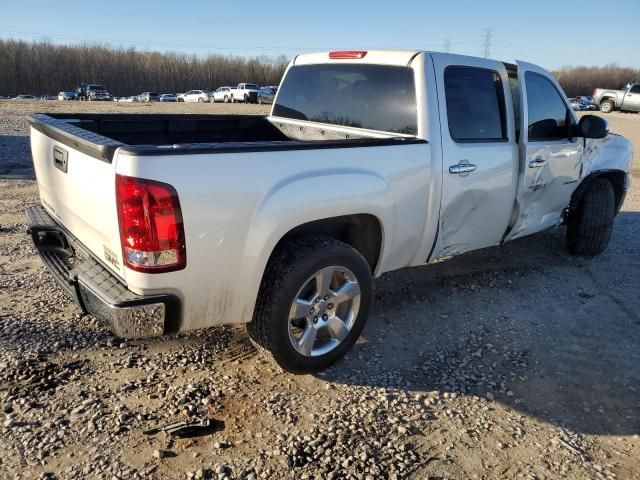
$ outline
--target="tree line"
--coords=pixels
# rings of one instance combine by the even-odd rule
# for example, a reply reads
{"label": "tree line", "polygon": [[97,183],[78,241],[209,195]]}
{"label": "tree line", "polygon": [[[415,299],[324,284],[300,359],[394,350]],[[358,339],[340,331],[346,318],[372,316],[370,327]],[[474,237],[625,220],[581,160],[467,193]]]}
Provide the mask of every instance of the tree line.
{"label": "tree line", "polygon": [[80,45],[58,45],[47,41],[29,42],[18,40],[0,40],[0,95],[32,94],[41,95],[73,90],[81,83],[91,83],[102,84],[113,94],[120,96],[136,95],[144,91],[169,92],[184,92],[190,89],[213,89],[223,85],[236,85],[241,82],[252,82],[261,85],[278,85],[288,62],[286,57],[271,58],[263,56],[247,58],[234,56],[212,55],[204,57],[172,52],[139,51],[134,48],[114,48],[107,45],[84,44]]}
{"label": "tree line", "polygon": [[558,80],[568,97],[572,97],[582,95],[590,95],[595,88],[602,88],[621,89],[628,83],[635,83],[640,82],[640,69],[635,69],[627,67],[622,67],[612,64],[599,67],[579,66],[574,67],[568,66],[553,71],[554,75]]}
{"label": "tree line", "polygon": [[[248,58],[220,55],[199,56],[172,52],[139,51],[134,48],[114,48],[107,45],[86,44],[76,45],[57,45],[48,41],[28,42],[17,40],[0,40],[0,95],[34,94],[39,95],[71,90],[81,83],[96,83],[104,85],[112,94],[123,96],[135,95],[144,91],[171,92],[182,92],[195,88],[216,88],[222,85],[235,85],[241,82],[252,82],[262,85],[275,85],[279,83],[288,62],[286,57],[271,58],[262,56]],[[620,88],[630,82],[640,82],[640,69],[627,68],[614,65],[607,65],[602,67],[572,66],[563,67],[553,72],[568,96],[589,95],[596,88]]]}

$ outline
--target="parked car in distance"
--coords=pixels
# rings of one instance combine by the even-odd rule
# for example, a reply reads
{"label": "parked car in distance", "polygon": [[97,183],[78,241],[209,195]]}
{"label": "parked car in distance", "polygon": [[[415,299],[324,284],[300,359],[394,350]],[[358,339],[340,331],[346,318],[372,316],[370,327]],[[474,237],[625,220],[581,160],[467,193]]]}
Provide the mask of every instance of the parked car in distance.
{"label": "parked car in distance", "polygon": [[175,102],[177,101],[177,97],[176,94],[167,93],[165,94],[160,95],[159,101],[162,102]]}
{"label": "parked car in distance", "polygon": [[26,210],[32,239],[57,282],[83,308],[122,337],[157,336],[228,323],[247,323],[249,336],[260,351],[287,371],[312,372],[326,367],[343,356],[356,341],[365,324],[373,298],[373,278],[401,268],[438,262],[455,255],[500,244],[564,224],[570,253],[591,256],[604,252],[631,181],[632,144],[621,135],[609,135],[607,121],[595,115],[576,116],[554,75],[534,64],[414,50],[315,52],[294,57],[287,68],[270,116],[244,115],[149,115],[66,113],[34,114],[30,117],[32,156],[41,203]]}
{"label": "parked car in distance", "polygon": [[640,84],[633,84],[627,88],[620,90],[616,90],[596,88],[592,94],[594,103],[598,106],[603,113],[609,113],[616,110],[625,111],[640,111]]}
{"label": "parked car in distance", "polygon": [[18,95],[12,99],[17,100],[35,100],[37,99],[36,96],[32,95]]}
{"label": "parked car in distance", "polygon": [[258,85],[250,83],[240,83],[237,87],[231,90],[231,101],[234,102],[253,103],[257,103],[258,94],[260,89]]}
{"label": "parked car in distance", "polygon": [[276,91],[271,87],[261,87],[258,94],[258,104],[272,104],[276,95]]}
{"label": "parked car in distance", "polygon": [[227,103],[231,102],[232,98],[232,94],[231,93],[232,87],[228,86],[223,86],[216,89],[213,93],[213,102],[222,102]]}
{"label": "parked car in distance", "polygon": [[144,92],[138,95],[138,97],[140,102],[147,103],[154,102],[158,102],[160,97],[158,93],[156,92]]}
{"label": "parked car in distance", "polygon": [[212,97],[210,92],[205,89],[200,90],[191,90],[183,94],[177,95],[177,102],[196,103],[203,103],[212,101]]}
{"label": "parked car in distance", "polygon": [[58,95],[58,100],[74,100],[76,96],[75,92],[71,91],[60,91]]}
{"label": "parked car in distance", "polygon": [[584,109],[582,103],[575,98],[570,98],[568,99],[571,106],[574,111],[580,111]]}

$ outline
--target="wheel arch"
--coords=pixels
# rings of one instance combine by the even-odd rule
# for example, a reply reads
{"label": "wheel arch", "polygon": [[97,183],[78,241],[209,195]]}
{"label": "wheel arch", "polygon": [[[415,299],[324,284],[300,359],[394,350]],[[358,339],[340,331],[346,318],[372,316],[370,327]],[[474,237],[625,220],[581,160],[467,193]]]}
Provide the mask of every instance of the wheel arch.
{"label": "wheel arch", "polygon": [[295,238],[303,236],[326,236],[345,243],[355,249],[365,258],[373,275],[380,261],[382,249],[383,237],[382,223],[375,215],[364,213],[359,214],[341,215],[312,221],[296,226],[283,235],[271,251],[267,264],[281,245]]}
{"label": "wheel arch", "polygon": [[613,186],[616,210],[617,213],[622,206],[625,197],[626,179],[627,174],[624,171],[615,169],[606,169],[593,172],[583,179],[572,195],[570,205],[570,211],[574,211],[578,206],[585,193],[595,178],[605,178],[610,181]]}

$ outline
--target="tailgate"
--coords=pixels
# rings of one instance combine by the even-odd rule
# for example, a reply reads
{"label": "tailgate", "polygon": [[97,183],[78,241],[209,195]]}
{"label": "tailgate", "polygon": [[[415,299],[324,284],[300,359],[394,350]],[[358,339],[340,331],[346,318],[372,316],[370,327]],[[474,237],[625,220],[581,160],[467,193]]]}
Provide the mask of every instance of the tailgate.
{"label": "tailgate", "polygon": [[43,115],[34,115],[31,119],[31,151],[42,204],[49,213],[99,260],[117,276],[124,277],[115,194],[115,165],[113,161],[115,150],[122,144],[80,128],[70,123]]}

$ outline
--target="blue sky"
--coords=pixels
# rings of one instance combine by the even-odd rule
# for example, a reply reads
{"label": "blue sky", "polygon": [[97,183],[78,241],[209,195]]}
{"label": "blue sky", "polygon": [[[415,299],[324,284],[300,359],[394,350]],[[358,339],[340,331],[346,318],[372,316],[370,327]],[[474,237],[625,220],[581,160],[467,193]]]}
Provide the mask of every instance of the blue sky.
{"label": "blue sky", "polygon": [[[290,1],[197,2],[109,0],[77,1],[0,0],[0,38],[47,39],[56,43],[96,42],[145,50],[169,50],[198,54],[218,53],[249,56],[260,55],[291,57],[300,52],[346,48],[399,48],[443,50],[448,38],[453,52],[474,55],[483,54],[485,29],[492,29],[491,57],[503,60],[518,58],[536,63],[550,69],[566,65],[602,65],[610,63],[640,68],[640,0],[618,0],[614,2],[590,0],[538,0],[526,2],[469,0],[380,2],[324,0],[320,2]],[[613,15],[603,13],[613,10]]]}

